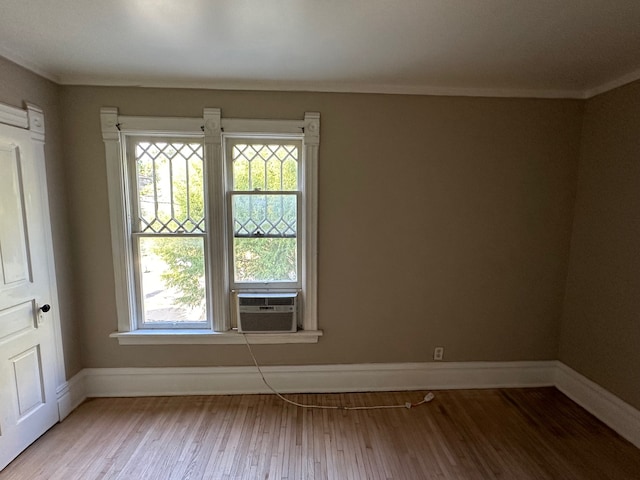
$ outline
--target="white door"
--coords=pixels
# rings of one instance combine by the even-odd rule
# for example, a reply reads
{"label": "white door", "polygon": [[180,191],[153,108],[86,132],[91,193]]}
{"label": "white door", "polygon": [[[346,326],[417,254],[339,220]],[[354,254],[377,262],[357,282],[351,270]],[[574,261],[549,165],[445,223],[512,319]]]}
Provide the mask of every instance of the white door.
{"label": "white door", "polygon": [[50,222],[46,217],[41,186],[41,167],[42,144],[32,138],[32,132],[26,129],[0,124],[0,470],[23,450],[58,421],[56,390],[56,358],[54,329],[49,306],[52,289],[50,285],[46,229]]}

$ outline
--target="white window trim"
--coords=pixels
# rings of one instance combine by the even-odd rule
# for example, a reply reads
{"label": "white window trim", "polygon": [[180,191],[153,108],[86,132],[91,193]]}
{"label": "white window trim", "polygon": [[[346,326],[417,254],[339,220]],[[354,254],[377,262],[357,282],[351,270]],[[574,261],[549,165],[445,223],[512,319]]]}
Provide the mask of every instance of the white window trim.
{"label": "white window trim", "polygon": [[230,330],[231,320],[227,235],[210,235],[212,245],[209,261],[218,268],[210,268],[210,285],[207,291],[207,300],[213,307],[213,329],[196,330],[192,329],[142,330],[137,328],[135,316],[135,287],[131,272],[131,238],[129,230],[129,214],[123,153],[123,137],[127,134],[191,134],[204,132],[204,152],[209,189],[204,193],[209,206],[206,220],[208,225],[224,226],[227,215],[226,189],[223,160],[222,131],[226,134],[303,134],[303,151],[302,179],[305,197],[301,229],[305,239],[302,246],[302,289],[304,293],[304,304],[300,331],[291,333],[253,334],[247,336],[252,343],[315,343],[322,334],[318,328],[317,305],[317,199],[320,114],[316,112],[306,112],[303,120],[222,119],[220,109],[205,107],[202,118],[120,116],[115,107],[103,107],[100,111],[103,141],[105,145],[112,247],[116,295],[116,307],[118,331],[112,334],[122,344],[191,344],[244,343],[242,335]]}

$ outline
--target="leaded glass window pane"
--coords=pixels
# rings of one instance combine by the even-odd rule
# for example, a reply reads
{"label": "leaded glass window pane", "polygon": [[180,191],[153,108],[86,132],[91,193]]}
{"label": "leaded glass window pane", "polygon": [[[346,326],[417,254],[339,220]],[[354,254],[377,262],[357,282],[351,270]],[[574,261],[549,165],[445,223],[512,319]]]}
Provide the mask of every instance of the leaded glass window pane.
{"label": "leaded glass window pane", "polygon": [[298,191],[298,174],[299,146],[294,144],[284,144],[238,143],[232,146],[233,172],[233,189],[237,191],[251,191],[255,190],[266,191]]}
{"label": "leaded glass window pane", "polygon": [[232,158],[232,187],[231,198],[234,281],[238,283],[267,282],[298,282],[298,232],[299,214],[298,207],[300,199],[299,178],[300,143],[285,140],[279,141],[271,140],[243,139],[234,140],[229,150]]}
{"label": "leaded glass window pane", "polygon": [[135,145],[135,169],[138,194],[138,206],[137,231],[143,233],[203,233],[205,229],[203,178],[203,147],[200,142],[159,140],[157,141],[138,141]]}
{"label": "leaded glass window pane", "polygon": [[257,237],[276,238],[295,237],[297,232],[297,194],[279,194],[246,193],[244,194],[233,194],[232,200],[233,218],[233,233],[236,238],[245,237]]}
{"label": "leaded glass window pane", "polygon": [[132,193],[132,219],[133,253],[139,262],[135,273],[138,296],[138,327],[143,328],[166,328],[178,325],[182,328],[201,328],[207,324],[206,288],[207,280],[205,246],[206,242],[204,176],[204,151],[202,142],[196,138],[132,137],[128,145],[130,149],[130,180],[133,184]]}

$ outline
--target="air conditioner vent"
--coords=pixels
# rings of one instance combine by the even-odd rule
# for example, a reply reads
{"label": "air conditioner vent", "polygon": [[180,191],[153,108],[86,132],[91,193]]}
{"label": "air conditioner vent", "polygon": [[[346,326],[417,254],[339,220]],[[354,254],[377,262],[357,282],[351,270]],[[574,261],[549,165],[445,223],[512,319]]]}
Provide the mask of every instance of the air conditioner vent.
{"label": "air conditioner vent", "polygon": [[292,296],[279,296],[277,297],[271,297],[267,298],[267,305],[274,306],[283,305],[287,305],[291,306],[295,305],[296,297]]}
{"label": "air conditioner vent", "polygon": [[238,294],[239,306],[266,306],[266,298],[262,297],[248,297],[243,294]]}
{"label": "air conditioner vent", "polygon": [[296,318],[297,310],[297,292],[290,293],[237,293],[238,314],[237,323],[239,332],[248,333],[266,333],[295,332],[297,328]]}

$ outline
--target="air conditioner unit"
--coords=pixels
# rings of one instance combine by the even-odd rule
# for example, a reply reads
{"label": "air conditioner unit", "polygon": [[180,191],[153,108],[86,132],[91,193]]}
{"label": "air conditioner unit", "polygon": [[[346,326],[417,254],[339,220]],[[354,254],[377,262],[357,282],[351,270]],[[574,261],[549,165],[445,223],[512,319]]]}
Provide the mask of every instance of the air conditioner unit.
{"label": "air conditioner unit", "polygon": [[238,331],[244,333],[270,333],[295,332],[297,328],[296,312],[297,293],[237,293]]}

